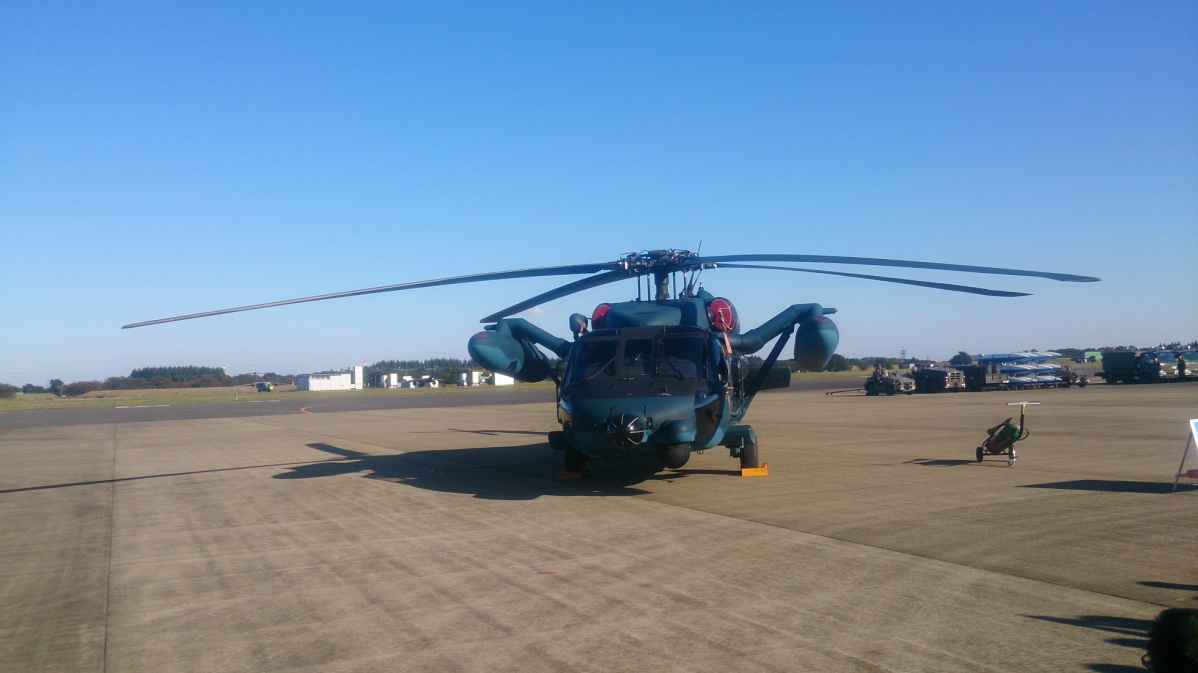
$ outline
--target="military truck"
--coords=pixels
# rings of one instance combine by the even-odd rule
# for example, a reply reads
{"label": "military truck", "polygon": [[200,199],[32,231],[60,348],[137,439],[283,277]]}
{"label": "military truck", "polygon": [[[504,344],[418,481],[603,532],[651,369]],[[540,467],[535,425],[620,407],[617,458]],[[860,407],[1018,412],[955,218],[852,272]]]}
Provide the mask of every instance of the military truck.
{"label": "military truck", "polygon": [[1191,363],[1198,364],[1190,357],[1191,351],[1106,351],[1102,355],[1102,370],[1094,375],[1104,379],[1108,384],[1121,383],[1155,383],[1198,379],[1198,372],[1190,371]]}
{"label": "military truck", "polygon": [[1000,371],[1000,366],[996,363],[990,364],[970,364],[953,366],[963,374],[966,389],[970,391],[995,390],[1008,390],[1009,376]]}
{"label": "military truck", "polygon": [[955,392],[967,389],[964,373],[954,368],[944,367],[924,367],[905,375],[913,380],[915,392],[926,393],[949,391]]}

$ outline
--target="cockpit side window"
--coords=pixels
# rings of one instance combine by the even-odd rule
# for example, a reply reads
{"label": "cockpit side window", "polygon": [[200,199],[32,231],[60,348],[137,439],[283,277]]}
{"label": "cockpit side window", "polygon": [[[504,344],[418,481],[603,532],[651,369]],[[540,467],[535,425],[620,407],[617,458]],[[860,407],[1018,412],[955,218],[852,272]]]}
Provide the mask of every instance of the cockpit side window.
{"label": "cockpit side window", "polygon": [[579,350],[575,353],[570,379],[566,385],[579,383],[600,375],[614,376],[618,342],[610,339],[585,342],[579,342],[576,346]]}

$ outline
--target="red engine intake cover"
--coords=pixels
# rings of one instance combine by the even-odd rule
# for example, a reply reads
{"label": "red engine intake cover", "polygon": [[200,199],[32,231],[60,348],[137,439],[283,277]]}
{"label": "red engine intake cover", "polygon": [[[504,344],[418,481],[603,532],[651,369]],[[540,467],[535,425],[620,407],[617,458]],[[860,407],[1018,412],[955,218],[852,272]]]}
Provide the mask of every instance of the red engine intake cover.
{"label": "red engine intake cover", "polygon": [[607,304],[600,304],[595,309],[591,318],[592,329],[599,329],[603,327],[603,319],[610,310],[611,306]]}
{"label": "red engine intake cover", "polygon": [[736,328],[738,320],[735,308],[729,300],[717,297],[711,301],[708,307],[708,315],[711,326],[714,330],[726,333],[730,333]]}

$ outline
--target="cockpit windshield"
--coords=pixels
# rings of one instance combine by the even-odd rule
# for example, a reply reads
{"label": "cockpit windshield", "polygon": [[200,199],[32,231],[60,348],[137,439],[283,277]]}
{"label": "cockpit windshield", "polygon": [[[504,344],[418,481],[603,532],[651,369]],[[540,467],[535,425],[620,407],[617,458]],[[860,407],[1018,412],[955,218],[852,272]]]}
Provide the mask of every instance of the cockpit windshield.
{"label": "cockpit windshield", "polygon": [[624,376],[650,376],[653,348],[653,339],[630,339],[624,343],[622,363],[622,372]]}
{"label": "cockpit windshield", "polygon": [[707,371],[707,343],[702,334],[678,334],[664,333],[648,337],[583,339],[576,344],[570,371],[564,384],[568,386],[606,377],[628,380],[640,377],[661,376],[682,379],[705,378]]}
{"label": "cockpit windshield", "polygon": [[694,335],[662,335],[658,340],[656,371],[659,375],[690,379],[705,377],[706,343],[702,337]]}

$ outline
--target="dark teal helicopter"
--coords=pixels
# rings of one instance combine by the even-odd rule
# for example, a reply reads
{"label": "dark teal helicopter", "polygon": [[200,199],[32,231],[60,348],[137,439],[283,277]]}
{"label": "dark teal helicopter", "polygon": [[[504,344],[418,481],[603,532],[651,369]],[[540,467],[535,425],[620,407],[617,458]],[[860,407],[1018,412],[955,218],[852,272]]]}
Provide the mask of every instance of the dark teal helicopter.
{"label": "dark teal helicopter", "polygon": [[[705,256],[682,250],[653,250],[623,255],[617,261],[495,272],[415,282],[287,300],[129,324],[129,328],[297,303],[393,291],[506,279],[587,274],[585,278],[561,286],[484,317],[485,328],[469,339],[468,352],[483,367],[529,383],[552,378],[556,384],[559,431],[548,433],[551,446],[565,455],[562,478],[579,478],[591,458],[648,457],[673,470],[684,466],[692,452],[723,446],[740,462],[742,475],[767,474],[769,466],[759,462],[757,437],[751,427],[742,422],[755,395],[763,390],[790,386],[790,367],[774,365],[793,335],[793,359],[801,370],[821,370],[834,353],[840,335],[829,316],[837,311],[814,303],[792,305],[758,327],[742,332],[733,303],[709,293],[697,283],[702,271],[719,268],[765,269],[841,276],[1000,297],[1027,296],[1023,293],[919,280],[774,265],[763,262],[864,265],[1035,277],[1074,282],[1099,281],[1094,277],[1014,269],[874,258],[783,254]],[[626,278],[637,279],[637,300],[600,304],[591,315],[573,314],[569,321],[573,340],[559,338],[521,318],[508,317],[544,303]],[[776,343],[761,363],[751,367],[747,358],[776,338]],[[542,348],[561,359],[556,367]]]}

